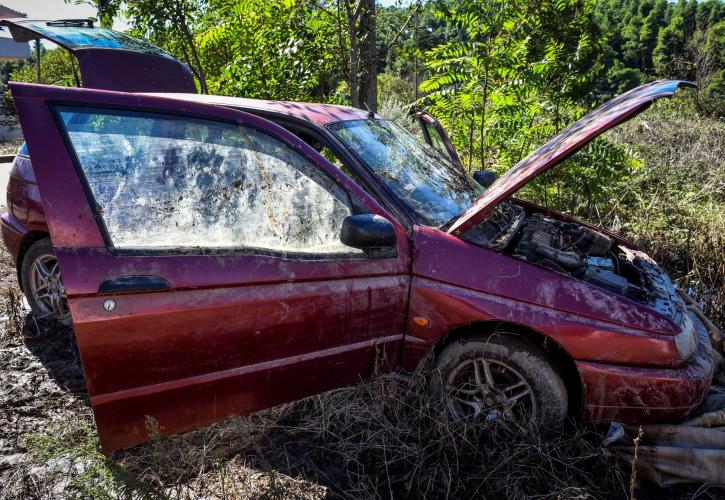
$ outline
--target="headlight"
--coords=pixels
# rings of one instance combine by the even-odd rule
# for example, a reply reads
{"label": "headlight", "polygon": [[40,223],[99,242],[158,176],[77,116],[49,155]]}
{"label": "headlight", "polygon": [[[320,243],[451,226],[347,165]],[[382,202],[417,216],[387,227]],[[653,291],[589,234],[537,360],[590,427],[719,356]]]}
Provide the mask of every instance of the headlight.
{"label": "headlight", "polygon": [[679,354],[682,359],[688,359],[694,354],[697,348],[698,338],[694,324],[688,314],[685,314],[681,326],[681,332],[675,336],[675,343]]}

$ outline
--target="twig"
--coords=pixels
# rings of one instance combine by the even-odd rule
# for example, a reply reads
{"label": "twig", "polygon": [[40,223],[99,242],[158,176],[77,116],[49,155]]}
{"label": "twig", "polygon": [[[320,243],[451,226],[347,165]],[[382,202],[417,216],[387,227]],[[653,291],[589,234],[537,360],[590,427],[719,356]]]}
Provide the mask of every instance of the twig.
{"label": "twig", "polygon": [[640,443],[642,437],[644,433],[641,424],[639,427],[638,436],[634,439],[634,443],[635,447],[632,462],[631,474],[630,485],[630,494],[629,496],[630,500],[635,500],[635,495],[634,495],[636,484],[637,469],[638,461],[638,455]]}

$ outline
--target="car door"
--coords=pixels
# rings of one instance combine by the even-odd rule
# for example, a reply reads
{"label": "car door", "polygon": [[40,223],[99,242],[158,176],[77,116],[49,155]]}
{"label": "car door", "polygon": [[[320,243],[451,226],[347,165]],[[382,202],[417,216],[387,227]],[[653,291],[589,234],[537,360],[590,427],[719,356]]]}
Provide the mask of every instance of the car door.
{"label": "car door", "polygon": [[[369,375],[377,364],[380,371],[390,370],[397,361],[404,329],[409,280],[409,251],[406,232],[386,211],[330,163],[297,138],[269,121],[237,110],[155,96],[13,83],[11,87],[31,157],[70,307],[89,395],[103,449],[110,450],[146,441],[151,430],[167,435],[353,383]],[[356,212],[382,215],[393,223],[398,243],[394,251],[373,256],[343,245],[338,237],[342,219]]]}
{"label": "car door", "polygon": [[422,130],[425,142],[434,148],[451,161],[455,165],[463,169],[461,161],[453,145],[444,129],[438,120],[428,113],[424,112],[416,112],[414,116]]}

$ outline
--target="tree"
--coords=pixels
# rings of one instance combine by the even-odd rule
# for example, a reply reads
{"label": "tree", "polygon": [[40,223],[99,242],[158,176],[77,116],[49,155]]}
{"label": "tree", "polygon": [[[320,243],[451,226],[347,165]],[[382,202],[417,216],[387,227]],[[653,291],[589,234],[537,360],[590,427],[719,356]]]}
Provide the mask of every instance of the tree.
{"label": "tree", "polygon": [[685,46],[685,21],[681,12],[673,14],[669,25],[660,31],[657,44],[653,54],[653,59],[654,65],[660,75],[671,74],[671,68],[672,62],[684,52]]}
{"label": "tree", "polygon": [[641,58],[641,69],[646,72],[653,70],[653,53],[658,41],[658,36],[661,29],[665,24],[666,13],[668,8],[666,0],[657,0],[643,21],[642,27],[640,28],[639,39]]}
{"label": "tree", "polygon": [[277,0],[250,0],[243,2],[232,0],[211,0],[211,9],[197,25],[196,39],[204,59],[204,67],[212,93],[289,100],[329,100],[340,76],[345,74],[347,51],[340,48],[340,40],[344,39],[343,28],[333,4],[313,4],[309,2]]}
{"label": "tree", "polygon": [[146,38],[157,44],[165,47],[174,53],[178,53],[190,68],[199,84],[202,93],[208,93],[208,88],[202,62],[197,47],[194,35],[194,22],[205,15],[210,9],[208,0],[126,0],[124,1],[134,34],[142,38]]}
{"label": "tree", "polygon": [[349,76],[350,98],[353,106],[369,110],[374,112],[377,108],[377,75],[378,57],[376,39],[376,9],[375,0],[337,0],[343,2],[346,15],[349,49]]}

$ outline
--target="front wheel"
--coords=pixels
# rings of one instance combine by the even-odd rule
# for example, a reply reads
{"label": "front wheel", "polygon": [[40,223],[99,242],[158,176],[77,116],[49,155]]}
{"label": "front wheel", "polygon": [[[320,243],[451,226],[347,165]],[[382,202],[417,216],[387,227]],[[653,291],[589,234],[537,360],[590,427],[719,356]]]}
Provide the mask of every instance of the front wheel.
{"label": "front wheel", "polygon": [[561,429],[566,419],[568,404],[567,391],[560,376],[541,351],[515,335],[498,333],[488,336],[480,336],[455,340],[445,347],[438,357],[430,385],[432,396],[455,419],[477,420],[484,422],[501,421],[521,427],[539,429],[545,433]]}
{"label": "front wheel", "polygon": [[22,261],[21,274],[22,287],[33,312],[37,317],[56,321],[68,327],[71,323],[71,316],[65,291],[61,278],[57,260],[49,238],[44,238],[37,241],[30,246]]}

